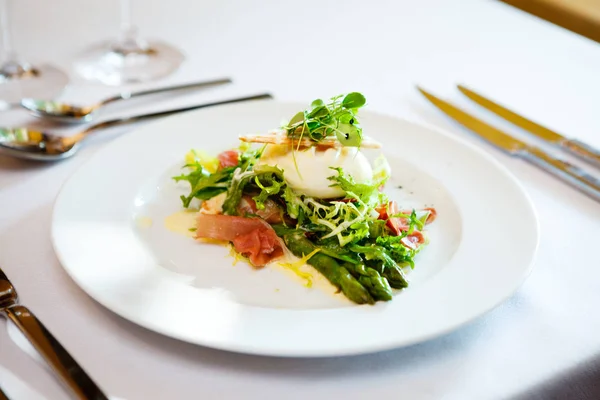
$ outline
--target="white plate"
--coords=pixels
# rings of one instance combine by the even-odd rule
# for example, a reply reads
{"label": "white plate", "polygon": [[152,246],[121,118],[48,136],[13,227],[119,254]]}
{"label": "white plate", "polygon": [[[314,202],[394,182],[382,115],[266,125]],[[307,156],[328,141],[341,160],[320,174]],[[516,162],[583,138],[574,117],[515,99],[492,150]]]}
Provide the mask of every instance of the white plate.
{"label": "white plate", "polygon": [[[449,135],[388,116],[363,111],[361,121],[365,132],[382,142],[394,174],[387,192],[403,206],[435,205],[439,217],[429,228],[431,243],[416,259],[416,269],[409,274],[411,286],[396,295],[393,301],[372,306],[355,306],[320,282],[310,290],[280,268],[253,269],[242,263],[233,266],[226,247],[200,243],[164,228],[163,218],[181,209],[179,195],[185,190],[169,178],[179,170],[183,155],[192,147],[215,153],[237,145],[238,134],[265,132],[291,116],[305,105],[264,101],[218,107],[176,116],[144,127],[113,142],[97,154],[65,183],[54,208],[52,235],[55,249],[67,273],[94,299],[121,316],[154,331],[192,343],[239,352],[283,356],[328,356],[364,353],[416,343],[450,331],[493,308],[509,296],[529,274],[538,241],[538,225],[533,206],[523,190],[507,170],[485,153]],[[140,218],[153,220],[151,226],[140,224]]]}

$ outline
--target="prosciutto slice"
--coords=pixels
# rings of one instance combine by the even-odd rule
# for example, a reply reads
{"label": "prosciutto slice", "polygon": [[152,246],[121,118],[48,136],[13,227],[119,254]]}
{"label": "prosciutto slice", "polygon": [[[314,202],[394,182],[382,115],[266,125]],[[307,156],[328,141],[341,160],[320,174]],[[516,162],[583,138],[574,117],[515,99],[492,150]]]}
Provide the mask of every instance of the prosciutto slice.
{"label": "prosciutto slice", "polygon": [[407,236],[401,239],[401,242],[404,246],[413,250],[415,250],[421,245],[425,242],[425,238],[422,232],[418,231],[415,230],[414,232]]}
{"label": "prosciutto slice", "polygon": [[379,213],[379,219],[386,220],[386,226],[392,231],[393,235],[398,236],[404,231],[407,231],[409,228],[409,224],[406,218],[391,218],[391,216],[399,213],[397,203],[394,201],[390,201],[387,205],[383,205],[375,209]]}
{"label": "prosciutto slice", "polygon": [[220,168],[223,168],[237,166],[239,162],[239,153],[235,150],[229,150],[221,153],[216,157],[219,161]]}
{"label": "prosciutto slice", "polygon": [[[379,219],[386,220],[386,225],[391,231],[393,235],[398,236],[410,229],[409,221],[405,218],[391,217],[393,215],[398,214],[398,206],[395,201],[391,201],[386,205],[382,205],[376,209],[379,213]],[[425,237],[422,232],[415,230],[413,232],[400,240],[403,245],[409,249],[416,250],[421,245],[425,243]],[[434,221],[437,215],[436,209],[428,207],[424,209],[430,212],[425,223],[428,224]],[[403,210],[399,213],[410,215],[413,210]]]}
{"label": "prosciutto slice", "polygon": [[250,195],[244,195],[241,200],[238,206],[238,213],[242,215],[247,214],[253,214],[257,215],[269,223],[273,224],[277,224],[282,222],[282,210],[272,199],[268,199],[264,202],[265,208],[260,210],[256,208],[256,203]]}
{"label": "prosciutto slice", "polygon": [[197,223],[196,238],[207,238],[232,242],[234,247],[237,252],[247,257],[255,267],[261,267],[265,265],[269,262],[280,257],[284,254],[282,241],[276,234],[269,224],[259,218],[250,218],[235,216],[223,215],[203,214],[199,213],[197,219]]}

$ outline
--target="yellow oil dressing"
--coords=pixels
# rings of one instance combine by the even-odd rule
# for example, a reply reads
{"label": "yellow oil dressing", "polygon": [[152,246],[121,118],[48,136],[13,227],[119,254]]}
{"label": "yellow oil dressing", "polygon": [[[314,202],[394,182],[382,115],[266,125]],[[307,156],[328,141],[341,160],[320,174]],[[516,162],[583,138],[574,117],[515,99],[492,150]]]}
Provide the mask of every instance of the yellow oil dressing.
{"label": "yellow oil dressing", "polygon": [[[245,263],[252,267],[252,265],[247,258],[243,256],[236,251],[235,250],[234,246],[230,243],[228,244],[227,244],[230,250],[228,256],[229,257],[233,258],[232,265],[234,266],[240,261]],[[222,244],[227,243],[222,241],[213,240],[214,243]]]}
{"label": "yellow oil dressing", "polygon": [[307,261],[315,254],[320,250],[316,249],[307,255],[296,261],[292,263],[278,262],[278,266],[279,265],[294,273],[297,276],[304,281],[304,286],[310,289],[313,285],[313,276],[310,272],[306,271]]}
{"label": "yellow oil dressing", "polygon": [[164,220],[164,225],[166,229],[172,232],[180,234],[188,237],[195,238],[195,231],[197,210],[182,210],[168,216]]}
{"label": "yellow oil dressing", "polygon": [[[277,269],[288,276],[292,279],[298,279],[306,288],[318,288],[326,292],[334,293],[334,288],[330,283],[311,266],[306,263],[319,249],[316,250],[305,256],[299,259],[290,255],[282,260],[270,262],[268,267]],[[229,247],[229,251],[226,257],[231,257],[233,265],[242,262],[247,264],[252,267],[248,260],[243,256],[236,252],[232,245],[225,241],[216,240],[212,239],[196,238],[195,227],[198,210],[182,210],[167,216],[164,220],[164,225],[167,230],[196,240],[203,243],[216,244]],[[151,223],[151,220],[142,219],[138,223],[144,224]]]}

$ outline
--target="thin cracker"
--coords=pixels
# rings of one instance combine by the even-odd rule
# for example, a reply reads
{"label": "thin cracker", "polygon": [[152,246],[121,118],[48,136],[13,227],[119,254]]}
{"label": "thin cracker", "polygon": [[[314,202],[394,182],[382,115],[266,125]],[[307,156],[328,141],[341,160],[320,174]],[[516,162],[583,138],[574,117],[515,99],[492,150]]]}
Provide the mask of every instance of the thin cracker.
{"label": "thin cracker", "polygon": [[[274,144],[281,145],[288,145],[293,144],[294,146],[307,147],[315,145],[326,147],[339,148],[344,147],[337,139],[323,139],[317,143],[309,139],[304,139],[300,140],[294,139],[281,135],[240,135],[239,139],[244,142],[251,143]],[[381,148],[381,144],[369,138],[365,137],[361,143],[360,147],[374,149]]]}

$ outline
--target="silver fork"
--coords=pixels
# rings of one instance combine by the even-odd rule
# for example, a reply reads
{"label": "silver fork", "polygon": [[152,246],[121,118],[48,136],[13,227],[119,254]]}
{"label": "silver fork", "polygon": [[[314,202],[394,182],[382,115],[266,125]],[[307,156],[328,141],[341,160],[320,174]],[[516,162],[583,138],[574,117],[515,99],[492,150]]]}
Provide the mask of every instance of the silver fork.
{"label": "silver fork", "polygon": [[62,382],[77,399],[107,400],[108,398],[70,355],[66,350],[54,337],[34,314],[25,307],[19,304],[17,292],[0,267],[0,312],[4,313],[21,331],[56,373]]}

